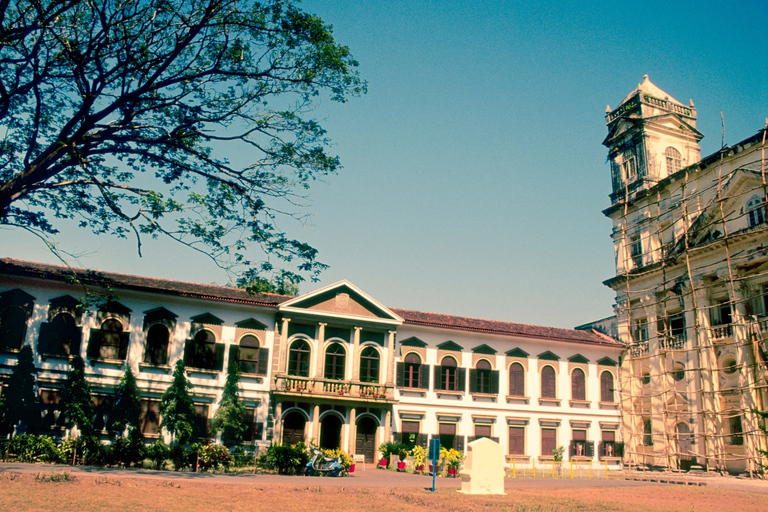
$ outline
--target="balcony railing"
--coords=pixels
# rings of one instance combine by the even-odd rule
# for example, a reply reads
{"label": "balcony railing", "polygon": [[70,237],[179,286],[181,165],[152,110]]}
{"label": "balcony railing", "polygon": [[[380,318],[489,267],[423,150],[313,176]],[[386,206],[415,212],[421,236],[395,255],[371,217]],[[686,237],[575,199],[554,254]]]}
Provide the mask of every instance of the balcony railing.
{"label": "balcony railing", "polygon": [[293,376],[278,375],[275,378],[273,391],[297,394],[322,396],[329,397],[334,396],[356,398],[366,400],[394,400],[394,386],[388,386],[380,384],[358,383],[318,378],[313,379]]}
{"label": "balcony railing", "polygon": [[709,332],[711,340],[717,340],[732,337],[733,335],[733,328],[732,324],[725,324],[721,325],[715,325],[710,327]]}
{"label": "balcony railing", "polygon": [[660,349],[682,349],[685,344],[687,339],[685,334],[668,334],[660,337],[659,343]]}
{"label": "balcony railing", "polygon": [[647,341],[636,343],[628,347],[630,355],[633,357],[639,357],[645,354],[648,354],[649,349]]}
{"label": "balcony railing", "polygon": [[764,334],[768,333],[768,317],[763,317],[765,318],[760,318],[758,319],[758,323],[760,330],[761,333]]}

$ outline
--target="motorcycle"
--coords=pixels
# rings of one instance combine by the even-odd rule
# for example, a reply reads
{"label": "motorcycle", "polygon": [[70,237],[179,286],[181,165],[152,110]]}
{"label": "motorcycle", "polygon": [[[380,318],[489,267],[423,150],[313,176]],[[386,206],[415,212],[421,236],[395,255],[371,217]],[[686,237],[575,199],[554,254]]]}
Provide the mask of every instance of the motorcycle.
{"label": "motorcycle", "polygon": [[313,456],[305,466],[305,476],[330,476],[334,477],[341,476],[345,476],[347,473],[341,462],[341,458],[333,457],[325,457],[320,450],[313,450]]}

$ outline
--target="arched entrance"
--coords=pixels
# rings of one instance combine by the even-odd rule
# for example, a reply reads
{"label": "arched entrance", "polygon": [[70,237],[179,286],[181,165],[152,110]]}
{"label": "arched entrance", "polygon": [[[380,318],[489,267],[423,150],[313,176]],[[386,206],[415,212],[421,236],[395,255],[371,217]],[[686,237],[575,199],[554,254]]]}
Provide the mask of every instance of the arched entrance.
{"label": "arched entrance", "polygon": [[336,449],[340,447],[342,420],[335,414],[328,414],[321,420],[320,439],[320,447],[324,449]]}
{"label": "arched entrance", "polygon": [[297,411],[293,411],[284,417],[283,424],[283,445],[292,445],[304,441],[304,433],[306,420],[303,414]]}
{"label": "arched entrance", "polygon": [[368,416],[364,416],[357,423],[356,435],[355,454],[358,455],[364,455],[366,463],[371,463],[375,462],[375,437],[377,428],[377,424],[374,419]]}

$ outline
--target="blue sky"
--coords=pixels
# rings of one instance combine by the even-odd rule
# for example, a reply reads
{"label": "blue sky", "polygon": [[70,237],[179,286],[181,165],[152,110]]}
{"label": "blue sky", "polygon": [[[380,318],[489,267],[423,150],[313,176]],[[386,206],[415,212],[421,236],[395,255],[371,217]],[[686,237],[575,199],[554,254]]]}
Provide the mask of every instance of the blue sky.
{"label": "blue sky", "polygon": [[[349,46],[370,86],[368,94],[342,105],[323,101],[314,113],[331,137],[345,169],[311,189],[306,213],[311,214],[311,224],[303,227],[284,221],[280,226],[320,250],[320,260],[330,265],[319,283],[303,284],[302,293],[346,278],[387,306],[570,328],[612,314],[613,293],[601,283],[614,274],[610,221],[600,213],[608,204],[610,184],[604,140],[606,103],[614,108],[645,76],[683,104],[692,98],[698,111],[698,129],[704,133],[702,156],[718,150],[721,143],[721,110],[724,116],[726,145],[736,143],[763,128],[768,110],[768,1],[627,2],[572,1],[539,2],[495,1],[316,1],[301,4],[332,25],[338,42]],[[225,284],[228,278],[205,259],[180,247],[147,241],[140,260],[133,243],[68,230],[60,240],[61,248],[81,255],[74,265],[181,280]],[[56,262],[40,243],[20,232],[0,231],[0,255],[39,261]]]}

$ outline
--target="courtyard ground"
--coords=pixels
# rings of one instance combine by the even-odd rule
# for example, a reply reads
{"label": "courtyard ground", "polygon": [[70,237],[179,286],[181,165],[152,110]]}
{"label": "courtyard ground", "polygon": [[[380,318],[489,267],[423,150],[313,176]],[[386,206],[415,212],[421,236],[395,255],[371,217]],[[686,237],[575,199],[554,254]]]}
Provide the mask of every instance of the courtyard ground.
{"label": "courtyard ground", "polygon": [[558,511],[562,510],[613,511],[636,510],[674,512],[737,510],[742,511],[768,511],[768,483],[738,480],[731,478],[707,478],[705,486],[672,484],[619,479],[601,480],[507,479],[505,496],[471,496],[458,493],[460,479],[437,478],[437,492],[430,492],[432,477],[397,473],[369,468],[347,478],[293,477],[273,475],[222,475],[22,464],[0,464],[0,510],[17,511],[138,511],[189,512],[194,510],[263,511],[325,510],[386,512],[409,511]]}

